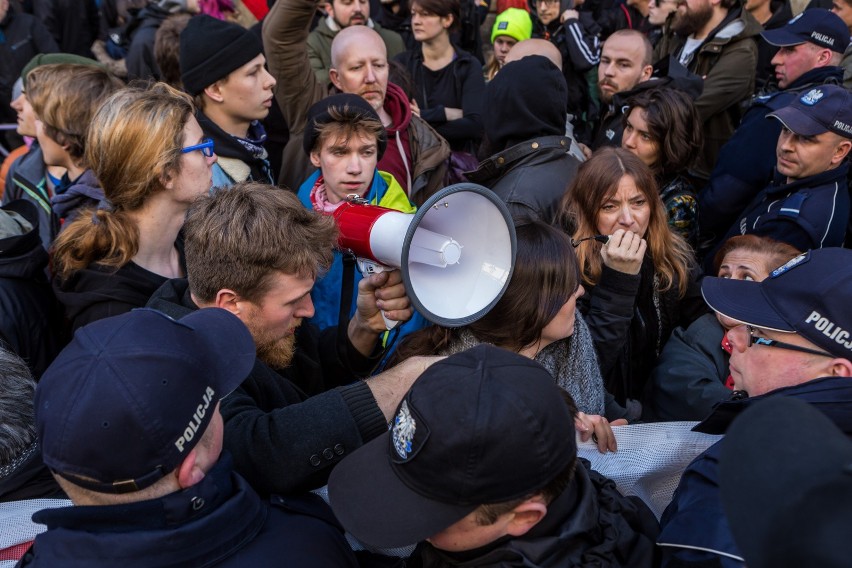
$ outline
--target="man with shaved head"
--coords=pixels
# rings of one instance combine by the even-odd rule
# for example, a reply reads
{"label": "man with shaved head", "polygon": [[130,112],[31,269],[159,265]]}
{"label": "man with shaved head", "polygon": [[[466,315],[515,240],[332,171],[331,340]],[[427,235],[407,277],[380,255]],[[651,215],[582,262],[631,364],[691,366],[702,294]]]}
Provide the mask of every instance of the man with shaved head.
{"label": "man with shaved head", "polygon": [[559,50],[553,43],[548,40],[537,38],[532,38],[520,42],[516,44],[512,48],[504,61],[504,65],[530,55],[540,55],[548,58],[557,68],[562,69],[562,56]]}
{"label": "man with shaved head", "polygon": [[424,121],[412,113],[410,103],[401,88],[388,81],[388,62],[386,45],[379,34],[368,26],[354,25],[341,30],[334,38],[331,47],[330,83],[323,84],[314,75],[306,48],[311,20],[319,0],[277,0],[264,21],[263,38],[270,71],[277,81],[276,97],[290,129],[291,137],[284,151],[280,183],[295,189],[311,174],[313,167],[304,152],[302,143],[308,109],[316,102],[336,92],[358,94],[371,104],[379,116],[388,136],[387,149],[377,166],[381,170],[391,173],[404,189],[413,203],[421,204],[441,187],[450,151],[448,143]]}
{"label": "man with shaved head", "polygon": [[340,31],[349,27],[363,25],[375,30],[381,38],[387,49],[388,57],[393,57],[405,50],[404,42],[397,32],[384,28],[370,17],[370,0],[328,0],[324,5],[324,10],[327,15],[308,36],[307,48],[312,67],[317,77],[320,82],[328,82],[333,59],[331,46],[335,37]]}

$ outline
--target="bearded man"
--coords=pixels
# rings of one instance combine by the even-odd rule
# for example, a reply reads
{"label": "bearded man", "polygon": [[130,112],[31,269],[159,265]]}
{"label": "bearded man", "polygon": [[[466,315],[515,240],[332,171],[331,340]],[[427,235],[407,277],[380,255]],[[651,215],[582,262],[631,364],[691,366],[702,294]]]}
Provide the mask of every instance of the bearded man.
{"label": "bearded man", "polygon": [[728,140],[739,123],[740,117],[740,103],[750,97],[754,90],[757,49],[756,39],[762,28],[752,15],[741,6],[738,0],[678,0],[677,10],[656,47],[654,55],[655,62],[672,55],[690,71],[704,79],[703,91],[694,104],[703,122],[704,146],[696,169],[698,174],[707,177],[717,160],[720,148]]}
{"label": "bearded man", "polygon": [[301,322],[315,313],[310,293],[317,275],[328,269],[338,234],[333,219],[305,208],[293,193],[255,182],[244,182],[200,199],[190,208],[184,228],[188,279],[171,279],[154,294],[148,305],[177,319],[198,308],[221,307],[236,315],[247,327],[255,341],[257,358],[249,377],[220,404],[225,424],[224,445],[233,455],[235,467],[261,495],[292,493],[324,486],[333,466],[355,448],[386,431],[387,425],[406,391],[425,366],[422,359],[365,380],[357,380],[369,373],[382,356],[378,338],[386,328],[381,311],[390,319],[404,321],[413,314],[398,271],[364,277],[358,285],[357,312],[339,334],[336,326],[322,330]]}

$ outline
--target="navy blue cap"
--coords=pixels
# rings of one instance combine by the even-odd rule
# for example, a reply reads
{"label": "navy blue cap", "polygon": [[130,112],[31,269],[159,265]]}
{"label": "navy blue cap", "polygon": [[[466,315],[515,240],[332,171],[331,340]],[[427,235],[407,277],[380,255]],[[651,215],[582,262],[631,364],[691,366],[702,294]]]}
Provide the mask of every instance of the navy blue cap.
{"label": "navy blue cap", "polygon": [[850,42],[850,33],[848,28],[841,18],[829,10],[818,8],[814,8],[805,11],[791,19],[785,26],[761,32],[762,37],[769,43],[776,46],[793,46],[808,42],[812,43],[820,47],[826,48],[838,53],[844,53]]}
{"label": "navy blue cap", "polygon": [[36,427],[45,465],[76,485],[104,493],[126,493],[148,487],[175,469],[201,438],[212,418],[217,402],[236,388],[248,375],[256,359],[253,339],[244,324],[229,311],[205,307],[177,321],[156,310],[140,309],[82,327],[42,376],[35,394]]}
{"label": "navy blue cap", "polygon": [[329,479],[329,501],[337,517],[349,533],[370,546],[390,548],[413,544],[440,532],[483,504],[504,502],[536,493],[561,473],[577,456],[573,416],[561,390],[546,369],[527,357],[488,345],[481,345],[432,365],[418,378],[398,408],[391,430],[360,448],[336,466]]}
{"label": "navy blue cap", "polygon": [[821,568],[847,568],[852,556],[852,444],[846,434],[815,406],[789,396],[773,395],[749,408],[733,423],[724,440],[719,462],[721,497],[733,534],[749,568],[799,568],[803,566],[817,566]]}
{"label": "navy blue cap", "polygon": [[797,134],[804,136],[815,136],[829,131],[846,138],[852,138],[852,92],[838,85],[822,85],[806,91],[787,106],[767,115],[777,119],[783,123],[785,127]]}
{"label": "navy blue cap", "polygon": [[852,360],[852,250],[840,248],[825,248],[807,252],[791,260],[771,273],[768,278],[759,283],[749,281],[707,277],[702,281],[702,293],[707,304],[715,311],[734,320],[757,327],[783,332],[797,333],[834,356]]}

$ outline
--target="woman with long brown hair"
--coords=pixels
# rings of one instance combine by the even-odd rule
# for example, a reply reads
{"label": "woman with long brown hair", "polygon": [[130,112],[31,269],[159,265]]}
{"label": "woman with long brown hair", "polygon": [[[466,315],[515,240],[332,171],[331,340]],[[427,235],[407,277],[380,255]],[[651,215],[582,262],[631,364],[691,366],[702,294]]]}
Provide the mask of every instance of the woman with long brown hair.
{"label": "woman with long brown hair", "polygon": [[628,406],[628,418],[637,418],[641,413],[641,399],[649,374],[673,328],[690,322],[705,310],[697,285],[693,287],[695,273],[691,249],[684,239],[670,230],[653,173],[638,157],[621,148],[603,148],[582,165],[563,199],[561,210],[563,225],[573,236],[586,294],[577,305],[588,323],[598,354],[605,385],[620,404]]}

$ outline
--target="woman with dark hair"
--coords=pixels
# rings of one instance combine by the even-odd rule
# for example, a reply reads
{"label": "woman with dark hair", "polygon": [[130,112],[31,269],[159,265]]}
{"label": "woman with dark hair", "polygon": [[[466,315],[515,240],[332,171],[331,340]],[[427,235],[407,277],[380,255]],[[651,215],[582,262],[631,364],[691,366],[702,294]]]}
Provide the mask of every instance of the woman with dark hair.
{"label": "woman with dark hair", "polygon": [[[731,346],[727,339],[727,331],[741,324],[718,313],[704,314],[686,328],[675,329],[666,345],[652,374],[643,410],[643,419],[659,421],[684,420],[702,420],[709,414],[715,404],[730,397],[736,386],[731,379],[729,368]],[[740,235],[728,239],[716,254],[714,260],[715,273],[718,277],[759,282],[767,278],[772,271],[799,255],[800,251],[785,243],[754,235]]]}
{"label": "woman with dark hair", "polygon": [[627,405],[628,420],[641,416],[641,400],[648,377],[673,328],[690,322],[705,309],[695,282],[691,248],[682,237],[670,231],[652,171],[638,158],[624,149],[607,147],[599,150],[582,165],[563,199],[560,213],[563,224],[573,235],[586,294],[579,303],[579,308],[586,318],[598,353],[605,386],[621,405]]}
{"label": "woman with dark hair", "polygon": [[145,305],[155,290],[167,280],[185,276],[184,260],[177,241],[189,205],[198,197],[208,192],[212,183],[212,165],[216,160],[212,141],[204,139],[189,96],[160,82],[147,89],[126,87],[110,96],[95,114],[87,133],[86,160],[102,185],[105,198],[97,206],[84,211],[60,233],[55,242],[53,254],[55,273],[54,288],[74,329],[96,320],[120,314]]}
{"label": "woman with dark hair", "polygon": [[668,88],[657,88],[641,92],[627,100],[628,109],[623,114],[623,126],[622,147],[639,157],[654,173],[668,218],[670,226],[684,237],[693,248],[697,246],[698,228],[698,203],[696,190],[686,174],[700,153],[702,141],[702,124],[691,98],[683,92]]}
{"label": "woman with dark hair", "polygon": [[605,391],[588,328],[576,308],[577,299],[585,292],[580,282],[579,268],[570,240],[564,233],[540,221],[521,221],[516,228],[517,242],[516,262],[511,280],[504,294],[492,309],[479,320],[459,328],[449,328],[433,325],[411,334],[398,347],[392,364],[416,355],[451,355],[485,342],[535,359],[552,374],[558,385],[571,395],[581,413],[577,426],[584,440],[595,433],[600,451],[616,448],[608,444],[611,436],[607,419],[623,418],[624,412]]}
{"label": "woman with dark hair", "polygon": [[404,65],[411,75],[414,85],[414,110],[448,141],[453,151],[465,151],[475,153],[483,134],[482,102],[485,86],[481,64],[477,59],[451,42],[451,33],[458,28],[460,20],[460,0],[414,0],[411,4],[411,28],[418,47],[401,54],[395,58]]}

